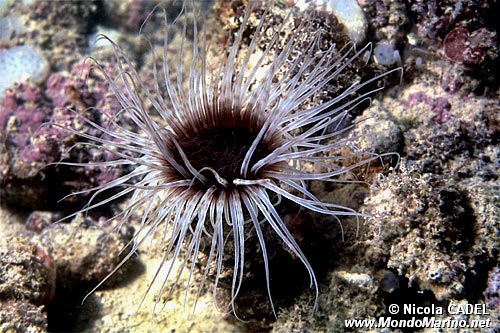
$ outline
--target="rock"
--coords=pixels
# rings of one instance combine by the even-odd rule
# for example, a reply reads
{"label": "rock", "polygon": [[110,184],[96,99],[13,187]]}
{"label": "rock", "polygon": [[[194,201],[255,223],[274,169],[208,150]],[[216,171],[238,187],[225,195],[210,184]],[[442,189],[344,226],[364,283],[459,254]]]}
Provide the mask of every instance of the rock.
{"label": "rock", "polygon": [[36,233],[39,233],[54,222],[64,217],[62,214],[48,211],[33,211],[28,217],[25,223],[25,228]]}
{"label": "rock", "polygon": [[500,308],[500,268],[496,267],[489,273],[488,284],[487,288],[485,292],[485,298],[488,309],[497,313],[499,312]]}
{"label": "rock", "polygon": [[[118,177],[127,168],[119,165],[115,167],[82,167],[78,168],[46,167],[51,163],[61,160],[79,163],[93,162],[117,159],[114,155],[107,151],[87,145],[72,146],[77,142],[86,141],[67,130],[68,128],[90,135],[96,134],[96,129],[81,117],[91,120],[101,126],[116,126],[109,121],[120,109],[118,101],[111,93],[107,82],[94,71],[90,71],[90,62],[76,64],[70,72],[60,72],[52,74],[48,77],[43,88],[30,82],[19,84],[7,91],[5,96],[0,102],[0,163],[1,167],[0,182],[3,190],[0,196],[8,204],[36,209],[49,209],[55,206],[55,201],[70,193],[104,184]],[[130,122],[120,116],[113,119],[130,127]],[[67,203],[85,199],[85,196],[71,198]]]}
{"label": "rock", "polygon": [[383,272],[383,275],[380,281],[379,286],[381,290],[390,294],[397,292],[400,288],[400,280],[398,275],[393,272],[387,270]]}
{"label": "rock", "polygon": [[353,285],[359,288],[368,289],[368,290],[373,288],[373,277],[368,274],[364,273],[356,273],[339,270],[338,270],[334,272],[335,276],[343,280],[348,283]]}
{"label": "rock", "polygon": [[4,97],[6,88],[13,87],[14,83],[24,81],[29,79],[35,82],[42,82],[48,74],[49,70],[49,63],[39,50],[30,46],[17,46],[9,49],[0,51],[0,71],[2,74],[2,80],[0,80],[0,98]]}
{"label": "rock", "polygon": [[367,21],[363,11],[356,0],[330,0],[328,3],[337,19],[344,25],[346,32],[350,39],[356,43],[360,43],[364,40],[367,28]]}
{"label": "rock", "polygon": [[100,49],[112,49],[113,45],[107,40],[102,38],[102,35],[104,35],[115,43],[119,43],[120,39],[122,39],[122,34],[120,31],[110,28],[102,26],[98,26],[96,32],[88,36],[88,43],[89,49],[93,52]]}
{"label": "rock", "polygon": [[43,309],[45,307],[35,305],[28,302],[9,300],[4,300],[0,299],[0,332],[27,332],[36,333],[47,332],[47,316]]}
{"label": "rock", "polygon": [[395,50],[393,46],[388,43],[378,43],[374,50],[374,58],[377,64],[386,65],[391,65],[395,63],[402,67],[402,61],[400,56],[399,51]]}
{"label": "rock", "polygon": [[384,109],[379,102],[375,101],[371,107],[364,112],[366,119],[357,123],[352,133],[356,137],[355,141],[362,151],[374,151],[378,153],[396,153],[401,151],[404,145],[403,134],[402,128],[389,117],[387,110]]}
{"label": "rock", "polygon": [[12,300],[30,303],[36,305],[46,305],[53,299],[55,290],[56,272],[55,267],[51,258],[43,248],[31,242],[26,238],[16,237],[10,237],[0,240],[0,299],[5,300]]}
{"label": "rock", "polygon": [[1,17],[5,16],[8,12],[13,2],[13,0],[0,0],[0,17]]}
{"label": "rock", "polygon": [[12,17],[8,17],[0,18],[0,41],[7,41],[18,35],[20,35],[18,34],[25,31],[25,30],[20,21],[19,17],[14,16]]}
{"label": "rock", "polygon": [[[120,262],[128,252],[127,250],[122,251],[131,239],[134,229],[129,227],[119,232],[113,232],[104,228],[93,220],[79,216],[70,223],[66,224],[62,223],[53,224],[43,230],[40,236],[41,243],[45,246],[53,259],[57,270],[57,286],[69,290],[79,290],[86,287],[93,287],[104,279]],[[118,272],[113,278],[119,277]]]}
{"label": "rock", "polygon": [[360,44],[365,38],[366,32],[368,25],[365,15],[363,11],[356,0],[322,0],[318,1],[302,0],[297,0],[294,5],[302,11],[304,11],[312,6],[319,10],[326,10],[332,13],[342,25],[344,31],[350,39],[357,44]]}
{"label": "rock", "polygon": [[87,47],[86,38],[99,16],[103,12],[98,11],[99,6],[97,1],[94,0],[90,1],[72,1],[64,2],[42,1],[24,1],[24,6],[18,10],[23,17],[22,19],[26,24],[26,31],[16,38],[16,42],[25,44],[27,42],[40,48],[48,61],[50,62],[51,67],[60,70],[68,70],[77,62],[84,57]]}
{"label": "rock", "polygon": [[277,320],[273,325],[273,332],[279,333],[283,332],[307,332],[311,331],[320,332],[338,332],[345,331],[345,319],[376,317],[382,315],[385,309],[382,299],[378,297],[377,288],[373,287],[373,280],[369,273],[357,273],[337,270],[329,274],[325,282],[321,287],[322,293],[320,294],[319,303],[316,311],[312,311],[313,296],[306,293],[298,299],[293,306],[283,309],[280,314]]}

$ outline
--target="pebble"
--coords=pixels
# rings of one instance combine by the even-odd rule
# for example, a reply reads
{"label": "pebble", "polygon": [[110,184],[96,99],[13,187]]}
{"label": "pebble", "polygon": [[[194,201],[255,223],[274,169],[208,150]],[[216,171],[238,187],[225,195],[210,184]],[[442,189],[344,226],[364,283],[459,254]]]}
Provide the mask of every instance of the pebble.
{"label": "pebble", "polygon": [[373,278],[369,274],[361,273],[354,273],[346,271],[342,271],[338,270],[340,271],[335,271],[334,275],[342,280],[343,280],[348,283],[356,286],[363,289],[369,290],[373,288]]}
{"label": "pebble", "polygon": [[368,23],[363,11],[356,0],[297,0],[294,5],[301,11],[306,10],[310,5],[314,5],[319,9],[325,8],[334,14],[339,22],[344,26],[345,32],[354,43],[359,44],[365,39]]}
{"label": "pebble", "polygon": [[95,33],[89,35],[88,40],[87,38],[88,46],[91,52],[100,49],[112,49],[113,45],[107,39],[102,37],[102,34],[114,42],[118,41],[122,38],[122,34],[118,30],[102,26],[97,26],[97,29]]}
{"label": "pebble", "polygon": [[39,50],[30,46],[18,46],[0,51],[0,73],[2,73],[2,80],[0,80],[0,98],[3,98],[6,89],[12,87],[16,82],[20,82],[29,79],[36,83],[41,83],[47,76],[49,72],[49,63]]}
{"label": "pebble", "polygon": [[400,283],[399,276],[393,272],[389,271],[385,271],[381,280],[379,286],[381,290],[390,294],[395,292],[399,290],[400,288]]}
{"label": "pebble", "polygon": [[346,34],[350,37],[350,39],[356,43],[360,43],[364,40],[366,33],[367,25],[367,21],[363,11],[358,4],[357,0],[330,0],[329,5],[332,11],[339,21],[339,22],[343,24],[346,30]]}
{"label": "pebble", "polygon": [[402,64],[401,55],[400,57],[399,51],[395,50],[389,43],[378,43],[374,50],[374,57],[377,64],[386,65],[391,65],[397,63],[400,67]]}
{"label": "pebble", "polygon": [[8,41],[10,40],[21,33],[26,31],[25,27],[21,24],[19,17],[18,17],[12,16],[14,17],[8,17],[0,18],[0,41]]}

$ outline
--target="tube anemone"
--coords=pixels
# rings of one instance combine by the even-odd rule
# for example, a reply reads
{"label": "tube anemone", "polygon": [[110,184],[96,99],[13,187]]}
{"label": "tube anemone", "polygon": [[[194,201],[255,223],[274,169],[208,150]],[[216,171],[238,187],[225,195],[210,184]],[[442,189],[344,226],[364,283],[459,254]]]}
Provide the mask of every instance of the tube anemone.
{"label": "tube anemone", "polygon": [[[326,50],[318,50],[322,31],[317,31],[307,39],[307,44],[292,32],[284,41],[280,36],[292,19],[290,15],[277,25],[262,18],[254,29],[250,27],[250,19],[257,2],[250,2],[229,48],[218,65],[210,63],[207,55],[210,50],[205,31],[200,32],[196,20],[189,24],[182,12],[174,22],[166,22],[161,68],[153,68],[153,85],[142,81],[129,58],[119,47],[113,44],[119,72],[113,77],[96,62],[95,67],[103,73],[121,106],[121,110],[139,131],[130,131],[115,118],[109,127],[103,127],[87,119],[85,121],[99,131],[100,135],[84,134],[70,128],[68,130],[118,156],[114,161],[98,163],[68,164],[87,167],[128,165],[133,167],[133,171],[104,185],[83,192],[94,192],[88,204],[74,215],[91,210],[123,197],[129,197],[127,205],[114,218],[124,222],[141,207],[143,211],[139,229],[129,253],[122,263],[129,259],[160,226],[164,229],[164,254],[154,280],[162,269],[167,269],[169,278],[176,274],[169,296],[184,269],[189,269],[188,289],[201,252],[202,239],[207,236],[209,248],[204,264],[204,276],[214,275],[213,296],[215,300],[225,256],[234,256],[230,303],[234,313],[234,302],[243,281],[245,256],[245,235],[253,228],[257,236],[263,259],[268,296],[274,313],[270,284],[270,270],[263,228],[270,227],[308,271],[311,285],[318,299],[318,283],[312,267],[275,207],[277,201],[285,199],[306,209],[338,219],[342,216],[366,217],[365,215],[335,204],[320,201],[306,187],[307,180],[337,181],[338,177],[381,156],[370,156],[351,166],[320,172],[308,172],[301,166],[305,163],[322,167],[325,161],[342,159],[339,155],[331,156],[331,152],[345,147],[349,142],[345,135],[349,127],[340,128],[340,124],[351,110],[381,88],[366,88],[382,76],[346,87],[330,100],[310,106],[311,99],[355,60],[370,51],[370,44],[358,50],[351,43],[338,50],[334,44]],[[182,21],[181,46],[173,69],[166,50],[172,27]],[[115,194],[94,203],[94,199],[103,192],[116,188]],[[189,50],[185,43],[188,27],[192,27],[194,37]],[[303,31],[310,21],[302,19],[295,31]],[[184,55],[189,52],[192,57],[189,67],[183,66]],[[165,279],[156,300],[156,305],[168,283]],[[174,272],[174,259],[181,259],[181,267]],[[249,41],[243,42],[247,29],[252,30]],[[273,8],[270,3],[264,11],[268,12]],[[199,15],[193,5],[195,17]]]}

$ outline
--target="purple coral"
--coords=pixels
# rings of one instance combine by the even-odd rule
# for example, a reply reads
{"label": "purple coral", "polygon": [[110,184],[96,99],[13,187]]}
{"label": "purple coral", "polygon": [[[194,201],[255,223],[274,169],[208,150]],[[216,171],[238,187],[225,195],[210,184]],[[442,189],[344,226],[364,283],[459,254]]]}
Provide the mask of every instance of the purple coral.
{"label": "purple coral", "polygon": [[[95,134],[95,129],[80,117],[81,116],[111,130],[114,126],[111,120],[121,108],[119,103],[109,89],[109,84],[93,71],[91,63],[83,62],[75,65],[69,74],[65,75],[57,73],[50,76],[47,80],[46,94],[51,100],[54,106],[55,114],[51,121],[61,127],[57,127],[58,131],[62,131],[68,135],[72,134],[64,128],[71,128],[78,129],[80,133]],[[84,175],[77,175],[71,179],[66,180],[64,184],[69,187],[69,192],[82,190],[109,182],[117,178],[123,170],[119,168],[111,168],[97,167],[93,168],[83,168],[78,171]],[[90,146],[84,146],[72,151],[69,157],[71,162],[75,163],[108,161],[116,158],[113,154],[107,151],[94,148]],[[76,111],[78,115],[67,109],[69,108]],[[105,71],[111,71],[111,68],[104,68]],[[106,139],[111,139],[106,135],[102,135]],[[74,126],[77,119],[79,124]]]}
{"label": "purple coral", "polygon": [[439,97],[433,98],[429,96],[423,92],[417,92],[409,95],[408,99],[402,102],[404,105],[412,107],[417,105],[421,103],[424,103],[429,106],[434,114],[435,121],[441,124],[447,122],[450,117],[450,113],[451,105],[448,99],[444,97]]}
{"label": "purple coral", "polygon": [[8,90],[5,97],[0,104],[1,108],[0,113],[0,125],[2,129],[2,136],[11,149],[15,149],[22,161],[26,163],[37,162],[53,162],[57,156],[55,156],[53,146],[54,142],[49,135],[44,144],[34,143],[32,139],[36,136],[41,139],[39,131],[40,126],[45,122],[49,121],[52,111],[49,103],[45,101],[40,90],[36,85],[29,83],[18,84],[15,90]]}
{"label": "purple coral", "polygon": [[[2,196],[19,198],[23,189],[17,185],[19,180],[39,177],[39,171],[51,163],[64,159],[73,163],[109,161],[115,158],[111,153],[85,145],[76,146],[72,151],[67,150],[81,140],[65,128],[73,128],[82,133],[95,134],[95,130],[84,118],[104,127],[112,127],[110,120],[117,115],[120,105],[110,90],[107,82],[93,72],[89,62],[75,64],[69,72],[52,74],[47,79],[43,88],[29,82],[21,83],[6,92],[5,98],[0,101],[0,138],[5,146],[2,150],[2,167],[5,171],[0,181],[9,191],[3,191]],[[106,183],[118,177],[122,171],[120,168],[108,169],[101,167],[68,170],[60,167],[52,171],[54,179],[46,179],[40,186],[47,189],[37,192],[29,200],[29,207],[34,202],[41,202],[47,198],[39,198],[47,193],[49,185],[60,194],[85,189]]]}
{"label": "purple coral", "polygon": [[499,311],[500,303],[500,268],[497,267],[491,271],[489,275],[488,282],[488,286],[485,292],[485,299],[488,309],[495,312]]}

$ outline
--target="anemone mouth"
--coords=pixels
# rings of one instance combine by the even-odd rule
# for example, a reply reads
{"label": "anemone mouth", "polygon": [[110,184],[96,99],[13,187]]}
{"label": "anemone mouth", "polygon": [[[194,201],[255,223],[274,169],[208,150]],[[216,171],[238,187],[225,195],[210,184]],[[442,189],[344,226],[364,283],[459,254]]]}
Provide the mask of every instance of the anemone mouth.
{"label": "anemone mouth", "polygon": [[[265,123],[264,116],[253,112],[244,112],[240,109],[221,107],[215,110],[210,108],[208,112],[196,112],[196,117],[189,117],[183,125],[184,132],[175,133],[165,138],[174,159],[187,169],[186,161],[201,175],[204,181],[194,176],[192,187],[199,189],[206,189],[214,186],[218,188],[233,188],[235,179],[251,180],[265,178],[267,171],[276,171],[281,163],[267,164],[264,168],[244,174],[241,171],[244,159]],[[251,156],[249,165],[253,165],[270,154],[285,141],[277,129],[273,135],[259,140]],[[167,169],[166,176],[169,180],[180,180],[187,179],[168,163],[165,159],[163,162]],[[185,154],[185,158],[181,157],[181,151]],[[172,142],[177,141],[179,148]]]}

